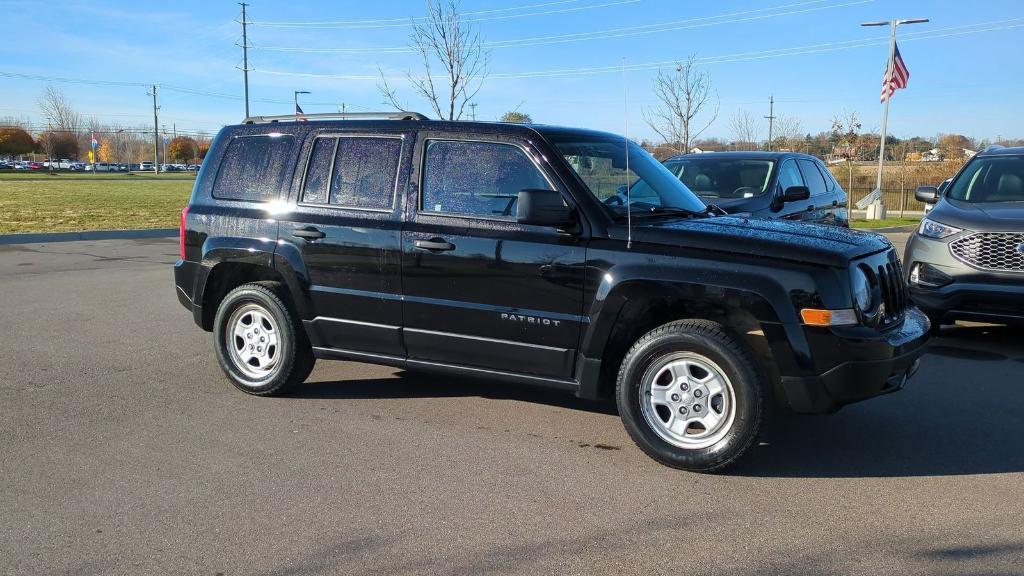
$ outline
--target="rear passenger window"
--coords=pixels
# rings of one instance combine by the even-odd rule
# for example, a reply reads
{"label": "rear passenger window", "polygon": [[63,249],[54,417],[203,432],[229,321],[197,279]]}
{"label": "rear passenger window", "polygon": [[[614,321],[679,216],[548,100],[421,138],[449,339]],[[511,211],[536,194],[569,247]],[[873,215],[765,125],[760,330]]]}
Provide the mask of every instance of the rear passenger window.
{"label": "rear passenger window", "polygon": [[308,167],[302,196],[303,202],[323,204],[327,202],[332,160],[334,156],[337,139],[331,138],[317,138],[314,143]]}
{"label": "rear passenger window", "polygon": [[825,194],[827,190],[824,178],[814,162],[802,159],[801,158],[798,162],[811,196],[815,196]]}
{"label": "rear passenger window", "polygon": [[510,144],[487,142],[453,141],[429,141],[427,145],[424,165],[421,210],[427,212],[435,212],[477,216],[498,219],[513,219],[519,191],[525,189],[551,189],[550,185],[539,170],[522,149]]}
{"label": "rear passenger window", "polygon": [[394,191],[400,162],[403,140],[398,138],[350,137],[319,137],[313,145],[302,197],[304,203],[328,204],[341,207],[376,210],[387,210],[393,207]]}
{"label": "rear passenger window", "polygon": [[241,136],[233,138],[227,147],[218,170],[212,193],[215,198],[222,199],[266,202],[279,198],[285,190],[283,188],[288,176],[289,167],[293,161],[292,154],[295,139],[290,135],[277,135]]}

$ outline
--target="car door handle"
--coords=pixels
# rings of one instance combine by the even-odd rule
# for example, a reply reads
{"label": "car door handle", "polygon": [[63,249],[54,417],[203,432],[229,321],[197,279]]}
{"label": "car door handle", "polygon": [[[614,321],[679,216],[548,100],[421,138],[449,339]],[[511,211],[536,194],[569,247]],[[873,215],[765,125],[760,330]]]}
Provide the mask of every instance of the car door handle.
{"label": "car door handle", "polygon": [[839,206],[838,205],[838,201],[837,200],[833,200],[832,202],[832,206],[835,207]]}
{"label": "car door handle", "polygon": [[327,234],[313,227],[306,227],[304,228],[298,228],[293,230],[292,235],[310,241],[324,238]]}
{"label": "car door handle", "polygon": [[810,205],[807,207],[807,211],[810,212],[815,210],[815,206],[814,205]]}
{"label": "car door handle", "polygon": [[449,251],[455,249],[455,245],[440,238],[434,238],[429,240],[416,240],[414,243],[414,247],[419,250],[432,251],[432,252]]}

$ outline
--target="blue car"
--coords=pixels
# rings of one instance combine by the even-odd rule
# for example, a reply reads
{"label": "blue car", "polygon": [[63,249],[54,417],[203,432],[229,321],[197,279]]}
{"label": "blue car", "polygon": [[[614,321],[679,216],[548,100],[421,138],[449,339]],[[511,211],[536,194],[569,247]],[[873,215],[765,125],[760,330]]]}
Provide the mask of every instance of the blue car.
{"label": "blue car", "polygon": [[830,224],[848,227],[847,194],[819,158],[806,154],[787,152],[711,152],[675,156],[663,161],[664,165],[705,202],[732,214],[747,214],[754,218],[781,219]]}

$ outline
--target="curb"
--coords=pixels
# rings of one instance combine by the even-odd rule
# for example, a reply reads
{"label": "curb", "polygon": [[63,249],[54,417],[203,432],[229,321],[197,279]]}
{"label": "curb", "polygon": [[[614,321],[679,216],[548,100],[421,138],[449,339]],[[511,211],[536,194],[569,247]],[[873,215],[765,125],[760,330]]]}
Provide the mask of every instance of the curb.
{"label": "curb", "polygon": [[75,232],[43,233],[0,234],[0,245],[78,241],[97,240],[163,238],[178,237],[179,231],[176,227],[169,229],[117,230],[104,230]]}
{"label": "curb", "polygon": [[860,228],[852,227],[858,230],[879,233],[901,233],[912,232],[917,229],[919,225],[905,225],[905,226],[877,228]]}

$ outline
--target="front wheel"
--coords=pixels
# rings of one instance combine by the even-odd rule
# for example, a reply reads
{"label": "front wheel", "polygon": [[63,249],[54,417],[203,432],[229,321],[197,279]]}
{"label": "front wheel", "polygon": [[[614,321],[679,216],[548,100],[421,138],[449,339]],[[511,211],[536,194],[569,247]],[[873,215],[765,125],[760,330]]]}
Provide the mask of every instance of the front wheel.
{"label": "front wheel", "polygon": [[303,382],[312,371],[315,361],[310,344],[302,326],[283,298],[281,284],[274,282],[262,282],[242,285],[227,294],[218,308],[214,323],[214,343],[220,365],[231,382],[238,388],[250,394],[265,396],[281,394],[294,385]]}
{"label": "front wheel", "polygon": [[672,467],[696,471],[714,471],[722,469],[740,458],[755,441],[765,414],[764,385],[747,347],[718,324],[704,320],[682,320],[663,325],[641,337],[625,356],[618,375],[616,394],[619,411],[627,431],[638,446],[653,459]]}

